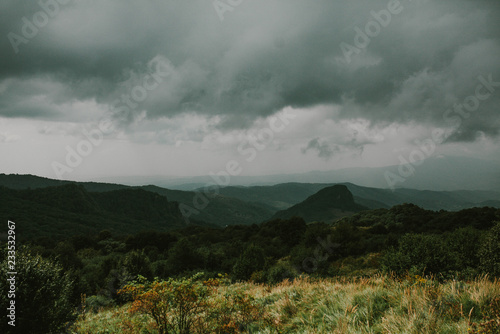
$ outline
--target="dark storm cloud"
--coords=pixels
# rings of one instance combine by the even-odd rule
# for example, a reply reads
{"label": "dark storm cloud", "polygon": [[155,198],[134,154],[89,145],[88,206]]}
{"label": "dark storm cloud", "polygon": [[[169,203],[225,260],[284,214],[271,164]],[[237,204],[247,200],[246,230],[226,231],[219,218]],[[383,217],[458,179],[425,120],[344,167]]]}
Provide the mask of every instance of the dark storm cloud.
{"label": "dark storm cloud", "polygon": [[[130,109],[125,119],[134,120],[133,114],[146,111],[146,117],[153,119],[191,112],[221,116],[220,128],[239,128],[248,126],[258,117],[267,116],[286,106],[301,107],[330,104],[341,105],[340,118],[364,118],[374,123],[421,123],[439,126],[449,126],[443,116],[446,111],[475,93],[478,77],[492,75],[495,82],[500,80],[500,21],[500,3],[496,1],[440,1],[420,0],[394,2],[378,0],[348,2],[325,0],[309,2],[300,0],[246,1],[225,14],[221,22],[211,1],[148,1],[88,0],[60,1],[57,11],[28,43],[19,44],[16,54],[7,35],[12,32],[21,36],[26,17],[30,22],[41,7],[39,2],[6,0],[1,3],[0,33],[2,54],[0,60],[0,115],[11,117],[61,117],[60,113],[47,110],[50,103],[55,107],[72,100],[93,100],[109,106],[143,81],[152,60],[159,57],[171,64],[171,73],[136,107]],[[477,132],[492,136],[498,135],[500,92],[500,87],[468,118],[462,118],[460,129],[450,140],[475,140]],[[42,76],[63,88],[45,93],[47,103],[39,109],[25,103],[35,94],[19,83],[13,87],[8,80],[29,81]],[[365,46],[356,45],[357,28],[366,31],[367,23],[376,21],[371,12],[387,11],[390,6],[397,9]],[[358,52],[347,55],[341,44],[357,47]],[[316,142],[320,154],[329,154],[329,149]],[[41,0],[45,4],[57,1]]]}

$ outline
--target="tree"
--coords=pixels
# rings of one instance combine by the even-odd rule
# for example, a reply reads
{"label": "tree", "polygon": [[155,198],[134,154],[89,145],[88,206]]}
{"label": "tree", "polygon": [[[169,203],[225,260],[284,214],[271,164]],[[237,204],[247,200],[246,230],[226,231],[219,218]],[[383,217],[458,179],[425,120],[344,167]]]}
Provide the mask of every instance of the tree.
{"label": "tree", "polygon": [[5,311],[11,304],[11,300],[15,300],[15,327],[8,325],[6,320],[0,323],[0,333],[12,333],[14,328],[16,333],[51,333],[60,331],[69,320],[73,319],[73,306],[70,301],[73,283],[68,275],[58,263],[52,261],[30,253],[27,248],[17,250],[15,261],[15,298],[9,298],[7,293],[10,289],[10,282],[5,279],[10,270],[7,258],[1,264],[2,279],[0,281],[0,308]]}
{"label": "tree", "polygon": [[124,259],[123,258],[122,266],[125,270],[128,275],[132,277],[137,277],[139,274],[148,278],[151,278],[153,274],[151,263],[148,256],[142,251],[132,251],[127,253]]}
{"label": "tree", "polygon": [[494,276],[500,276],[500,222],[497,222],[495,226],[491,228],[486,237],[482,243],[479,253],[480,261],[482,270]]}
{"label": "tree", "polygon": [[168,262],[171,273],[174,274],[180,273],[184,271],[199,268],[203,265],[199,255],[195,251],[195,245],[191,241],[186,238],[183,238],[178,241],[168,253]]}
{"label": "tree", "polygon": [[264,269],[265,263],[265,258],[263,249],[254,245],[250,245],[240,257],[236,263],[233,269],[233,278],[237,280],[248,280],[251,276],[253,272],[258,271]]}

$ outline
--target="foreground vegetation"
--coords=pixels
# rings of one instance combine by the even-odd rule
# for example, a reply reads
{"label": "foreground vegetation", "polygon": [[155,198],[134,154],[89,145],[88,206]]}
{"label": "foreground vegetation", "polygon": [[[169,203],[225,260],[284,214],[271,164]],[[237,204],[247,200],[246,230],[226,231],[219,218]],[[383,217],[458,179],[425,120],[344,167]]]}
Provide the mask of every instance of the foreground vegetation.
{"label": "foreground vegetation", "polygon": [[[97,234],[69,235],[65,238],[40,238],[23,241],[17,250],[15,267],[20,276],[16,281],[16,329],[24,333],[59,333],[70,330],[76,333],[263,333],[463,333],[498,333],[500,256],[500,209],[476,208],[456,212],[429,212],[409,203],[389,209],[367,211],[329,224],[321,222],[306,224],[302,218],[280,219],[253,226],[230,226],[224,229],[193,226],[170,232],[150,231],[127,235],[114,235],[106,229]],[[3,276],[9,271],[7,249],[0,252],[0,270]],[[0,308],[7,309],[9,300],[4,292],[0,297]],[[2,322],[0,332],[11,333],[13,328]],[[0,290],[6,291],[10,288],[6,280],[0,280]],[[218,273],[229,273],[219,278]]]}
{"label": "foreground vegetation", "polygon": [[[119,307],[104,307],[95,312],[88,310],[83,312],[72,328],[72,333],[279,333],[462,333],[500,333],[500,283],[483,277],[470,282],[452,281],[443,283],[418,276],[399,279],[378,275],[371,278],[349,279],[345,278],[329,279],[314,279],[303,277],[273,285],[246,283],[229,284],[223,279],[196,282],[188,279],[165,285],[174,288],[161,291],[156,283],[149,282],[149,286],[136,282],[126,287],[124,291],[133,295],[132,302]],[[190,314],[182,314],[185,305],[191,305]],[[163,320],[155,321],[154,310],[163,316]]]}

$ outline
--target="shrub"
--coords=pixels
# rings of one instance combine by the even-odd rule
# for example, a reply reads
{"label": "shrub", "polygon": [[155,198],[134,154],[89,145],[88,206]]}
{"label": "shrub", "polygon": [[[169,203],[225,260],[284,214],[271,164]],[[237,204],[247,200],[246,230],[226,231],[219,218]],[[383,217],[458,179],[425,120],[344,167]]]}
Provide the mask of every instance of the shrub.
{"label": "shrub", "polygon": [[287,279],[291,281],[298,276],[297,270],[287,263],[280,262],[273,266],[269,269],[266,276],[268,284],[276,284],[280,283],[284,280]]}
{"label": "shrub", "polygon": [[387,251],[381,262],[383,271],[392,272],[401,275],[408,271],[421,274],[426,273],[437,273],[445,271],[449,265],[450,258],[447,255],[447,251],[442,237],[435,235],[413,234],[407,234],[400,240],[398,248]]}
{"label": "shrub", "polygon": [[131,312],[136,312],[145,314],[153,318],[157,325],[160,334],[164,334],[176,331],[181,334],[188,334],[192,332],[192,329],[201,313],[207,308],[206,299],[208,295],[208,287],[196,280],[203,274],[198,274],[190,278],[175,280],[171,278],[165,281],[156,279],[150,283],[145,277],[139,276],[137,281],[133,281],[118,292],[132,297],[133,301]]}
{"label": "shrub", "polygon": [[[15,320],[15,327],[8,326],[7,321],[1,321],[0,328],[2,333],[9,333],[14,328],[16,333],[50,333],[60,331],[67,322],[73,318],[73,307],[70,301],[73,283],[58,263],[45,259],[38,255],[32,255],[28,249],[19,249],[16,254],[15,269],[17,273],[16,278],[15,305],[16,309]],[[0,281],[0,306],[2,310],[6,310],[10,302],[6,292],[8,290],[6,276],[8,271],[8,262],[6,258],[1,264],[2,279]]]}

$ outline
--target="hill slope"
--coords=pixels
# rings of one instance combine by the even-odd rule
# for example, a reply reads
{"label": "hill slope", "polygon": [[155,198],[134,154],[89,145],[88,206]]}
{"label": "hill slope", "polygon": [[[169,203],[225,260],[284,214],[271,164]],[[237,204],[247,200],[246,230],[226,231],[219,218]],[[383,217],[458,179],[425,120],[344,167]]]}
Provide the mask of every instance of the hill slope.
{"label": "hill slope", "polygon": [[[264,220],[276,212],[277,210],[262,202],[249,202],[233,197],[221,195],[206,197],[209,200],[207,206],[201,210],[195,210],[198,212],[189,218],[219,226],[234,225],[250,225]],[[140,188],[168,197],[171,201],[175,201],[194,208],[193,200],[198,193],[191,191],[172,190],[150,185]]]}
{"label": "hill slope", "polygon": [[117,234],[132,233],[142,230],[166,231],[185,226],[184,220],[176,203],[170,202],[164,196],[138,189],[128,189],[102,193],[90,193],[83,186],[73,184],[30,190],[17,190],[0,187],[0,216],[4,219],[8,219],[16,222],[16,231],[21,239],[45,236],[54,237],[68,235],[95,233],[105,229],[113,231]]}
{"label": "hill slope", "polygon": [[335,185],[333,186],[322,189],[315,194],[309,197],[304,201],[285,210],[278,211],[272,218],[273,219],[281,218],[282,219],[287,219],[296,216],[302,217],[306,222],[317,221],[331,221],[342,217],[349,216],[357,212],[367,209],[367,208],[356,203],[352,194],[345,185]]}

